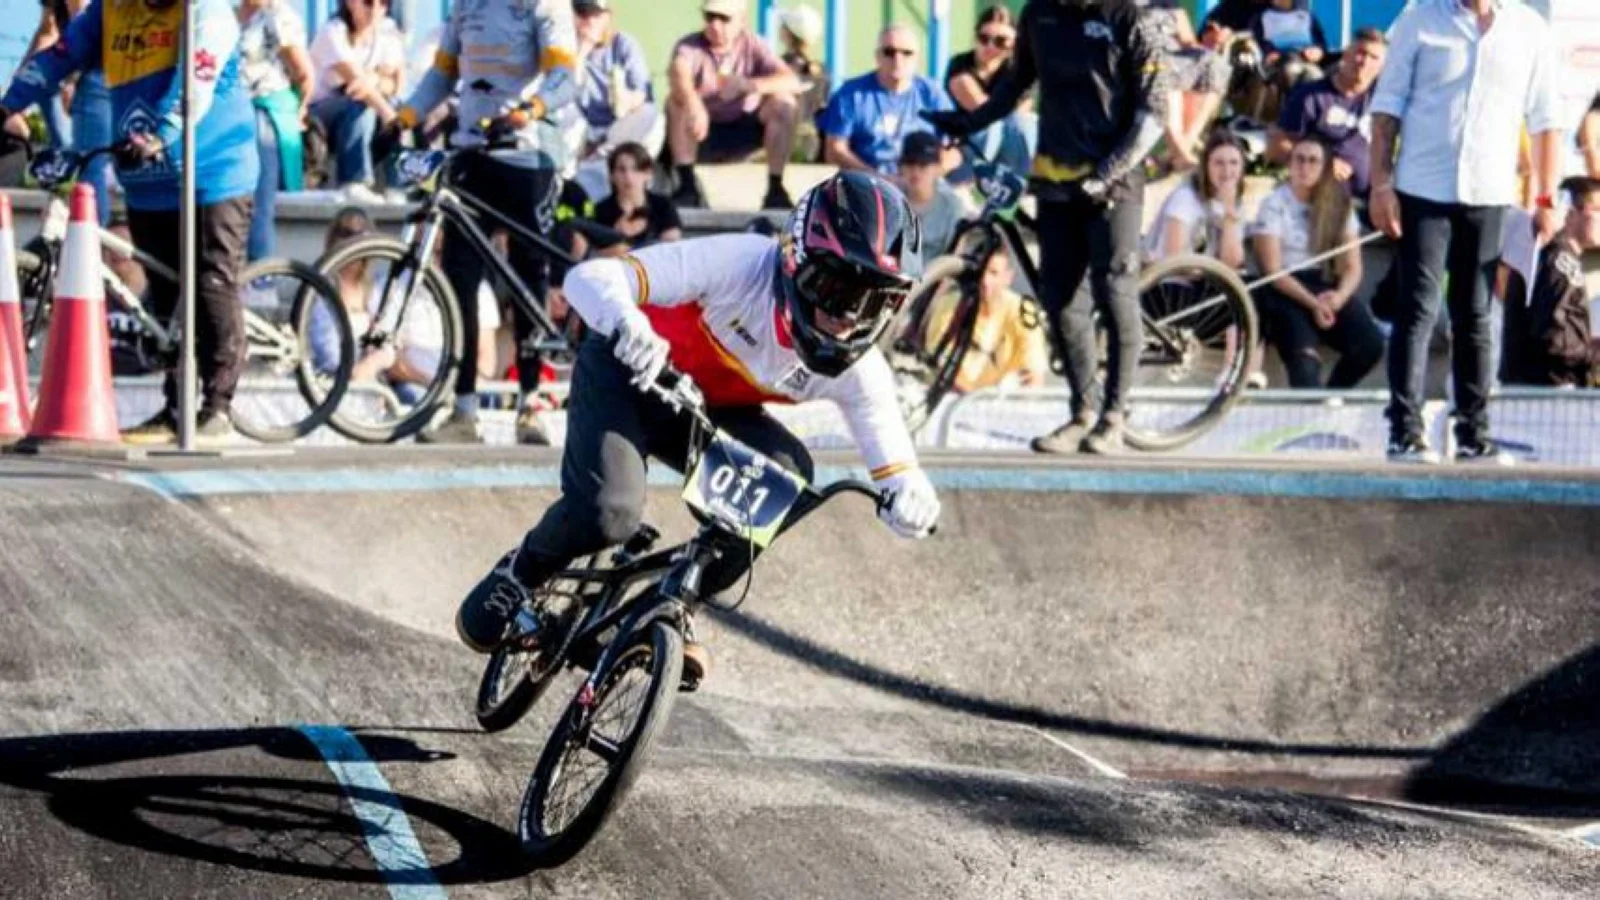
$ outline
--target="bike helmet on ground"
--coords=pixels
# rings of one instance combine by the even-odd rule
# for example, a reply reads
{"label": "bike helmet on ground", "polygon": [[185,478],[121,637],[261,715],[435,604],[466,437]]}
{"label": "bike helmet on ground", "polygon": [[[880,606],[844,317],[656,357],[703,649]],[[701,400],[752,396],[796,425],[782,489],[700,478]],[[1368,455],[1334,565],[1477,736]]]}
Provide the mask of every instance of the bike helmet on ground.
{"label": "bike helmet on ground", "polygon": [[859,171],[832,176],[803,195],[786,223],[779,256],[779,290],[797,353],[810,370],[829,377],[838,377],[871,348],[894,317],[917,282],[921,272],[921,231],[919,221],[901,190],[884,179]]}

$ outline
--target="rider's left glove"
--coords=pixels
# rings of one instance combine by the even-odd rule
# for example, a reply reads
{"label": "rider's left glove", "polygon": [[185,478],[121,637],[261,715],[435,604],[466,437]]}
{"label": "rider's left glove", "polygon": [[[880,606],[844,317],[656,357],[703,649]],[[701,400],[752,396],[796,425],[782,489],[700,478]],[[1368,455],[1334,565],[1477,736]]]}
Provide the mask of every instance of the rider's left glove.
{"label": "rider's left glove", "polygon": [[632,309],[617,323],[614,356],[635,375],[631,382],[636,388],[643,390],[655,382],[668,363],[670,348],[668,342],[656,333],[648,318],[636,309]]}
{"label": "rider's left glove", "polygon": [[940,503],[933,486],[921,468],[914,468],[888,477],[878,484],[886,501],[879,511],[879,518],[901,537],[913,539],[925,538],[932,533],[940,515]]}

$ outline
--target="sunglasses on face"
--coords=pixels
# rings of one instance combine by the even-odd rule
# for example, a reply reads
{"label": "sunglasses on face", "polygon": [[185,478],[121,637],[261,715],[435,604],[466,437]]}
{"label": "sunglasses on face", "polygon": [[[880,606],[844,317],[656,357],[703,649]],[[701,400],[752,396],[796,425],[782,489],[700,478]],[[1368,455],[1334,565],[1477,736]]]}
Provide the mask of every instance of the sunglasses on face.
{"label": "sunglasses on face", "polygon": [[1012,36],[999,33],[979,33],[977,36],[977,43],[983,46],[999,49],[1008,49],[1012,46],[1013,40]]}
{"label": "sunglasses on face", "polygon": [[731,22],[731,16],[718,13],[707,12],[703,14],[703,18],[706,24],[715,24],[717,23],[726,24]]}
{"label": "sunglasses on face", "polygon": [[881,47],[879,50],[880,55],[889,58],[910,57],[914,56],[916,51],[908,48],[886,47]]}

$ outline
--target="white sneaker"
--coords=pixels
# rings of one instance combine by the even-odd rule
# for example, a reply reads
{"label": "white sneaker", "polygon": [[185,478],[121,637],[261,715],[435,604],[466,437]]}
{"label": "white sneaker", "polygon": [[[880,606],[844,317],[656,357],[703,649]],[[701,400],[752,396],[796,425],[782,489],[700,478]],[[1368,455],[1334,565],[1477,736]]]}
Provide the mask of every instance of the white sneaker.
{"label": "white sneaker", "polygon": [[351,183],[342,188],[343,199],[348,203],[364,205],[385,205],[386,201],[383,196],[377,193],[371,186],[360,183]]}

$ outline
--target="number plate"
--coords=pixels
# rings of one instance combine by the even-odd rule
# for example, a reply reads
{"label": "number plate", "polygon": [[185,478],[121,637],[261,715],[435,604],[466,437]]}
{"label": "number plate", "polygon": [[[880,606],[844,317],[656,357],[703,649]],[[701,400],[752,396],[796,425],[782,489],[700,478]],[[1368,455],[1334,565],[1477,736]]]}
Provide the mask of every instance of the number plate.
{"label": "number plate", "polygon": [[743,444],[719,434],[706,447],[688,477],[682,496],[691,507],[706,514],[731,533],[764,548],[775,539],[789,511],[798,499],[806,483],[792,473]]}
{"label": "number plate", "polygon": [[1011,213],[1021,201],[1027,185],[1025,178],[1001,165],[980,162],[973,167],[979,191],[985,197],[990,208],[1002,215]]}

